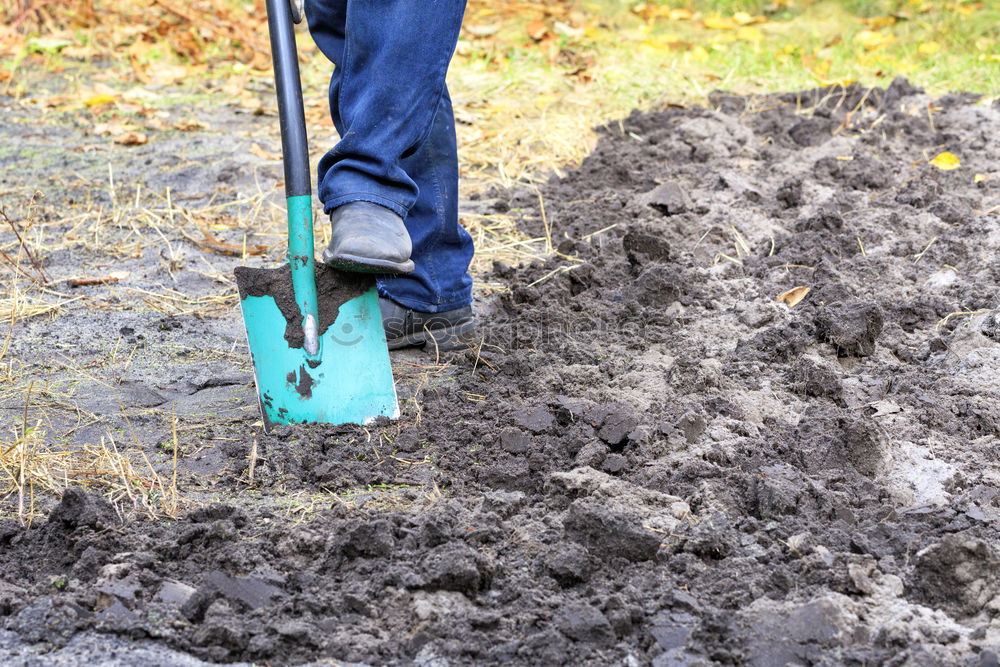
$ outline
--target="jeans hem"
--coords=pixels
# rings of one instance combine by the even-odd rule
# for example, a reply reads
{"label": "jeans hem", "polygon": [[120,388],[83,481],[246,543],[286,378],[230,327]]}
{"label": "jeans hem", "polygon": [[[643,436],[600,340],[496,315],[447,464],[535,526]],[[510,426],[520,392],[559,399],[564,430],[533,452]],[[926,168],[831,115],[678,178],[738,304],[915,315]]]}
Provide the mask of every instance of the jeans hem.
{"label": "jeans hem", "polygon": [[434,304],[416,299],[404,297],[397,297],[387,291],[379,281],[377,286],[379,295],[389,299],[404,307],[420,312],[427,313],[439,313],[457,309],[469,306],[473,303],[471,293],[458,297],[453,298],[452,300],[443,304],[438,303]]}
{"label": "jeans hem", "polygon": [[392,211],[404,219],[408,213],[408,208],[390,198],[368,192],[352,192],[331,198],[324,202],[324,212],[328,215],[336,208],[345,204],[362,201],[379,205],[384,207]]}

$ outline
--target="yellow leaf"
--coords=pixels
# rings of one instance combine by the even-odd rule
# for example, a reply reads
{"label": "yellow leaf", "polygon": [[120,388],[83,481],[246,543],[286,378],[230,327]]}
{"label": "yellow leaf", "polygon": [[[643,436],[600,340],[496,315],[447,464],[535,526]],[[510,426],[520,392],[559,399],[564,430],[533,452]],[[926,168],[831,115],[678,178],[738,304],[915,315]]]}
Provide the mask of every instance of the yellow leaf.
{"label": "yellow leaf", "polygon": [[98,94],[84,100],[84,104],[89,107],[112,103],[116,100],[113,95],[105,94]]}
{"label": "yellow leaf", "polygon": [[932,55],[937,53],[941,50],[941,46],[938,42],[934,41],[927,41],[919,44],[918,48],[918,52],[925,55]]}
{"label": "yellow leaf", "polygon": [[860,32],[854,37],[855,41],[865,49],[869,51],[875,50],[883,47],[897,40],[894,34],[875,31],[865,30]]}
{"label": "yellow leaf", "polygon": [[742,12],[736,12],[733,16],[733,20],[738,24],[744,26],[754,22],[754,17],[749,14],[750,13],[740,11]]}
{"label": "yellow leaf", "polygon": [[829,58],[815,63],[812,68],[813,74],[822,79],[824,77],[828,74],[833,62]]}
{"label": "yellow leaf", "polygon": [[674,9],[670,9],[667,15],[669,20],[676,21],[689,20],[693,17],[693,13],[691,10],[684,8],[678,8]]}
{"label": "yellow leaf", "polygon": [[697,45],[690,51],[691,57],[693,60],[702,62],[707,60],[709,57],[709,53],[707,49],[700,45]]}
{"label": "yellow leaf", "polygon": [[811,288],[807,286],[797,286],[777,296],[775,301],[783,302],[790,308],[792,308],[802,301],[808,294],[811,290]]}
{"label": "yellow leaf", "polygon": [[929,163],[941,170],[953,170],[958,168],[961,164],[959,158],[951,152],[942,152],[929,161]]}
{"label": "yellow leaf", "polygon": [[736,27],[736,23],[732,18],[715,15],[705,17],[704,22],[705,27],[711,29],[719,29],[717,30],[731,29]]}
{"label": "yellow leaf", "polygon": [[979,173],[977,173],[974,177],[974,183],[978,183],[982,182],[987,181],[989,180],[987,176],[983,174]]}
{"label": "yellow leaf", "polygon": [[647,39],[640,43],[640,47],[655,53],[664,53],[689,48],[691,44],[683,41],[676,35],[671,34],[662,36],[655,39]]}
{"label": "yellow leaf", "polygon": [[764,36],[763,32],[755,27],[745,26],[739,28],[736,33],[737,39],[750,42],[759,42],[763,40]]}

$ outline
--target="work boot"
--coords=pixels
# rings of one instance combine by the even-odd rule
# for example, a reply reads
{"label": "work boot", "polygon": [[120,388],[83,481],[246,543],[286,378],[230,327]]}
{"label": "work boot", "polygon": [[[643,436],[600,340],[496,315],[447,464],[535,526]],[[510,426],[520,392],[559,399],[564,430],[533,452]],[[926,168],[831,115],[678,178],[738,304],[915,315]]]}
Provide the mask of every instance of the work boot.
{"label": "work boot", "polygon": [[404,274],[414,271],[414,264],[410,257],[412,250],[411,240],[401,217],[388,208],[366,201],[357,201],[341,205],[331,212],[332,237],[329,245],[322,254],[323,262],[344,271],[385,274]]}
{"label": "work boot", "polygon": [[471,307],[467,306],[462,308],[436,313],[421,312],[404,307],[385,297],[378,297],[388,348],[392,350],[408,347],[423,346],[428,349],[445,351],[469,348],[475,344],[474,336],[475,324]]}

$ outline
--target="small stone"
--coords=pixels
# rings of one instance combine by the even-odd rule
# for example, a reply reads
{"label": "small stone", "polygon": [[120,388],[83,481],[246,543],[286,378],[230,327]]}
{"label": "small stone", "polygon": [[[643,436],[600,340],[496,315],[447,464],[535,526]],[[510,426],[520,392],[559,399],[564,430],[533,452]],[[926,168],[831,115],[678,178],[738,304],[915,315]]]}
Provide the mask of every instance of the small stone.
{"label": "small stone", "polygon": [[552,426],[554,422],[553,416],[545,406],[539,406],[535,408],[529,408],[523,409],[517,412],[514,417],[517,424],[522,427],[535,433],[539,433],[543,432]]}
{"label": "small stone", "polygon": [[676,215],[687,211],[690,207],[690,202],[683,188],[677,182],[667,182],[658,186],[645,195],[649,206],[666,216]]}
{"label": "small stone", "polygon": [[876,342],[883,330],[884,318],[882,310],[877,303],[857,300],[824,307],[816,319],[817,334],[820,339],[837,347],[839,356],[871,356],[874,352]]}
{"label": "small stone", "polygon": [[622,454],[608,454],[601,467],[602,470],[610,474],[618,474],[625,468],[626,460]]}
{"label": "small stone", "polygon": [[118,601],[131,608],[135,603],[136,599],[136,595],[143,587],[132,577],[119,581],[100,581],[95,588],[98,595],[98,606],[110,606],[114,601]]}
{"label": "small stone", "polygon": [[498,490],[485,493],[482,500],[482,510],[486,512],[493,512],[505,518],[509,517],[524,505],[525,501],[525,493],[518,491],[508,491]]}
{"label": "small stone", "polygon": [[574,602],[563,607],[557,614],[555,620],[556,627],[566,636],[576,641],[581,642],[600,644],[609,644],[615,638],[610,624],[606,617],[596,608],[588,604],[580,602]]}
{"label": "small stone", "polygon": [[423,568],[425,575],[426,588],[434,590],[447,590],[465,593],[473,593],[488,585],[490,572],[485,563],[480,563],[476,552],[465,544],[452,542],[436,548],[428,554],[423,563]]}
{"label": "small stone", "polygon": [[391,524],[385,520],[379,520],[374,522],[362,523],[347,531],[347,543],[344,548],[344,553],[349,557],[386,557],[392,552],[395,542],[393,537]]}
{"label": "small stone", "polygon": [[650,632],[662,649],[669,650],[683,647],[699,622],[697,618],[685,612],[677,610],[665,610],[658,613],[653,619]]}
{"label": "small stone", "polygon": [[183,606],[193,596],[197,589],[181,582],[166,580],[161,585],[154,598],[155,601],[173,605],[179,607]]}
{"label": "small stone", "polygon": [[657,535],[644,529],[640,522],[628,516],[610,511],[602,504],[586,499],[578,499],[571,504],[564,520],[564,528],[568,538],[585,546],[591,552],[606,558],[618,556],[637,562],[653,559],[660,548],[660,540]]}
{"label": "small stone", "polygon": [[598,468],[604,460],[608,451],[608,447],[602,442],[594,441],[586,444],[579,450],[573,463],[577,467],[587,466],[593,468]]}
{"label": "small stone", "polygon": [[214,571],[205,576],[204,582],[208,586],[217,590],[220,594],[229,599],[239,601],[253,609],[269,606],[285,593],[281,589],[256,577],[234,577],[219,571]]}
{"label": "small stone", "polygon": [[505,428],[500,435],[500,444],[502,449],[512,454],[522,454],[528,451],[532,448],[532,438],[520,430],[512,428]]}
{"label": "small stone", "polygon": [[614,446],[619,445],[626,440],[629,433],[635,429],[637,422],[634,414],[620,410],[614,410],[605,417],[598,432],[598,436],[608,444]]}
{"label": "small stone", "polygon": [[589,579],[594,567],[585,548],[575,543],[567,543],[558,547],[547,555],[545,559],[545,566],[550,575],[563,586],[570,586],[585,582]]}
{"label": "small stone", "polygon": [[312,628],[307,622],[297,619],[290,619],[278,623],[273,626],[276,632],[283,637],[295,640],[301,642],[312,634]]}
{"label": "small stone", "polygon": [[96,614],[97,619],[101,621],[117,623],[125,622],[135,620],[137,616],[134,611],[129,610],[120,600],[115,600],[110,606]]}

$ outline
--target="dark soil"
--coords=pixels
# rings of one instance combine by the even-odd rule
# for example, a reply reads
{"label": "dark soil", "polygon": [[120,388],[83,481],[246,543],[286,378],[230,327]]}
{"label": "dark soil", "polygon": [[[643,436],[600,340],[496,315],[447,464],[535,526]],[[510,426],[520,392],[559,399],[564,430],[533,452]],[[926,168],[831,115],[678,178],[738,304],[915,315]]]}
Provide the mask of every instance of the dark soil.
{"label": "dark soil", "polygon": [[[490,279],[510,284],[509,292],[480,304],[486,341],[480,358],[455,354],[448,369],[413,383],[401,356],[397,368],[410,396],[403,421],[374,428],[289,428],[259,436],[248,378],[226,385],[240,403],[227,430],[184,435],[214,462],[205,496],[227,494],[175,520],[120,522],[112,506],[93,495],[68,490],[46,520],[27,529],[8,519],[0,528],[0,651],[65,651],[96,632],[130,642],[144,656],[162,646],[162,664],[183,664],[175,651],[204,660],[288,664],[328,659],[375,664],[794,664],[993,665],[1000,640],[1000,337],[997,333],[1000,236],[1000,109],[959,95],[934,101],[902,80],[883,91],[849,87],[767,97],[712,96],[713,107],[636,114],[602,129],[599,146],[583,165],[541,191],[560,256],[520,268],[497,264]],[[218,348],[240,337],[238,316],[228,325],[179,320]],[[537,225],[533,192],[498,193],[497,209],[525,212],[525,225]],[[274,503],[301,493],[318,499],[309,511],[289,514]],[[942,172],[925,161],[944,149],[961,157],[962,168]],[[140,377],[135,381],[181,407],[186,397]],[[798,285],[811,290],[791,309],[775,297]],[[247,468],[253,446],[259,459],[250,489]]]}

